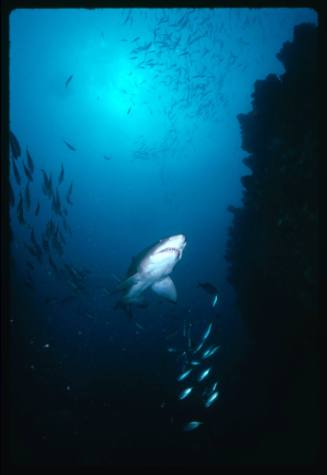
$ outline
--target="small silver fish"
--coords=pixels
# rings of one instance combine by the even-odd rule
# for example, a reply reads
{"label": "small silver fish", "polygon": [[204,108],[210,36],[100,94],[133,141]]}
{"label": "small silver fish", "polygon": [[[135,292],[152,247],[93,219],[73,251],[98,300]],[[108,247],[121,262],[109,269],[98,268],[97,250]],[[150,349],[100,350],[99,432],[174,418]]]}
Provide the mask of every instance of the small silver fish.
{"label": "small silver fish", "polygon": [[197,428],[204,423],[200,421],[191,421],[187,423],[184,426],[183,430],[186,431],[191,431]]}
{"label": "small silver fish", "polygon": [[198,382],[200,382],[204,380],[209,374],[211,370],[211,368],[206,368],[208,369],[203,370],[198,377]]}
{"label": "small silver fish", "polygon": [[199,352],[203,346],[205,341],[206,340],[202,340],[198,346],[193,350],[193,354],[195,354]]}
{"label": "small silver fish", "polygon": [[212,329],[212,324],[213,326],[212,321],[209,325],[202,338],[202,341],[206,340],[210,334]]}
{"label": "small silver fish", "polygon": [[200,362],[195,360],[192,360],[191,363],[192,366],[195,366],[200,365]]}
{"label": "small silver fish", "polygon": [[211,348],[209,348],[205,350],[202,355],[201,358],[204,359],[208,358],[210,353]]}
{"label": "small silver fish", "polygon": [[187,388],[180,393],[179,398],[181,400],[185,399],[192,391],[192,389],[194,388],[190,387],[188,388]]}
{"label": "small silver fish", "polygon": [[205,402],[204,404],[206,408],[210,407],[218,398],[219,395],[219,391],[215,391],[217,392],[212,393],[209,397]]}
{"label": "small silver fish", "polygon": [[187,378],[187,377],[192,371],[192,369],[187,369],[189,370],[184,371],[182,374],[177,377],[177,381],[182,381]]}
{"label": "small silver fish", "polygon": [[220,345],[216,346],[212,346],[210,347],[203,353],[202,358],[202,359],[206,359],[210,357],[216,353],[219,350],[220,346]]}
{"label": "small silver fish", "polygon": [[212,394],[216,389],[218,385],[218,382],[217,381],[213,383],[210,387],[205,390],[204,394],[207,395]]}

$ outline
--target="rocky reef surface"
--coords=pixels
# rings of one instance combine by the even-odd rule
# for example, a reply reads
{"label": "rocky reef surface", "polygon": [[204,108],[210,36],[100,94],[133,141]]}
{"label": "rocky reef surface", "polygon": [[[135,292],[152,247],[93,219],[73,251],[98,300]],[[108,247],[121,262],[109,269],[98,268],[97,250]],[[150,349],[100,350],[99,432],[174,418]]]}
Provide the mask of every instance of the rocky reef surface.
{"label": "rocky reef surface", "polygon": [[313,461],[317,453],[319,425],[319,362],[317,345],[318,323],[319,222],[318,189],[319,174],[318,165],[318,30],[314,24],[302,24],[295,27],[293,41],[285,43],[277,56],[286,71],[279,77],[273,74],[255,82],[251,113],[238,115],[242,136],[242,148],[249,154],[243,161],[252,173],[242,177],[243,195],[241,207],[228,206],[233,216],[230,228],[225,257],[229,263],[229,279],[235,290],[240,310],[253,342],[252,352],[249,356],[248,364],[255,384],[265,389],[265,433],[272,446],[278,445],[286,460]]}

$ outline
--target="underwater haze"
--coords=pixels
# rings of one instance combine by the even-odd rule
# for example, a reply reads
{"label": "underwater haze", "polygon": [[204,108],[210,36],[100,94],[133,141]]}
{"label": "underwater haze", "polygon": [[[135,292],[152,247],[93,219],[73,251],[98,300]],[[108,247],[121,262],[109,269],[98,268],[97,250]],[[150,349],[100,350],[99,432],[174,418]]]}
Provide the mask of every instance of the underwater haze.
{"label": "underwater haze", "polygon": [[[238,308],[233,287],[227,279],[226,242],[232,219],[227,206],[242,204],[241,178],[246,172],[238,114],[250,112],[254,83],[270,74],[282,75],[285,69],[276,56],[286,41],[292,41],[294,27],[302,22],[318,24],[315,10],[294,8],[230,9],[16,9],[10,15],[9,71],[10,75],[10,217],[11,239],[10,287],[11,457],[15,464],[40,465],[116,465],[221,464],[257,462],[257,451],[247,440],[257,407],[241,403],[245,396],[238,392],[238,380],[251,340]],[[187,242],[169,241],[164,239],[181,234]],[[269,463],[274,455],[273,446],[263,461]],[[252,440],[260,439],[260,434],[251,434]],[[126,283],[126,273],[134,279]]]}

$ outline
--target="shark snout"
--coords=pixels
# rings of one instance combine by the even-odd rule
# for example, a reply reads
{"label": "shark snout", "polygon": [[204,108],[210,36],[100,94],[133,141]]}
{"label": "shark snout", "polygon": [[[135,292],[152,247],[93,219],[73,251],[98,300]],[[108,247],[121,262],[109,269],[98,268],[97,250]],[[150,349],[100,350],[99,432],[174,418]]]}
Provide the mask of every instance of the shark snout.
{"label": "shark snout", "polygon": [[179,249],[184,249],[184,248],[186,244],[186,236],[182,234],[178,234],[169,238],[169,244],[173,247]]}

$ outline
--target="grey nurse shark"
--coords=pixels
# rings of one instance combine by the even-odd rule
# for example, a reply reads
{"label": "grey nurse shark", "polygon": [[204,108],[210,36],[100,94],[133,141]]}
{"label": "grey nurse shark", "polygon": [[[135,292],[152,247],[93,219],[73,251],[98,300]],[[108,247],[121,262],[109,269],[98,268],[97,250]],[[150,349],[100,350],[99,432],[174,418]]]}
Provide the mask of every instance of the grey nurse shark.
{"label": "grey nurse shark", "polygon": [[132,318],[131,306],[134,305],[143,307],[147,306],[143,294],[146,289],[150,288],[156,293],[167,300],[175,303],[177,300],[177,292],[174,284],[172,280],[169,276],[173,270],[177,262],[181,260],[186,243],[186,237],[182,234],[178,234],[161,240],[155,244],[147,248],[133,258],[129,268],[125,279],[110,294],[122,292],[122,299],[116,304],[115,308],[121,308],[125,310],[130,318]]}

